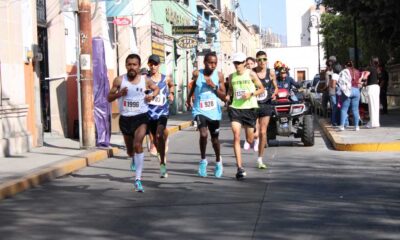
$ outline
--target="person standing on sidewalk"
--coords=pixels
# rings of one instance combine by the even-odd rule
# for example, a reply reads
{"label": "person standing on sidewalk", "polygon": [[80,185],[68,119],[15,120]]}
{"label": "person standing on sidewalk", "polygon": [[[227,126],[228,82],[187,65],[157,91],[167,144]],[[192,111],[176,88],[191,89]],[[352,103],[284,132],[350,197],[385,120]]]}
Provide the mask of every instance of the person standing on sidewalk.
{"label": "person standing on sidewalk", "polygon": [[[146,133],[146,130],[149,119],[148,112],[148,102],[155,99],[159,92],[159,88],[148,78],[140,73],[141,59],[139,55],[135,54],[129,54],[126,59],[126,65],[127,73],[123,75],[119,76],[114,79],[112,87],[108,95],[108,101],[111,102],[118,98],[118,105],[120,113],[119,123],[120,129],[123,135],[127,151],[128,156],[132,157],[132,162],[134,162],[136,169],[135,190],[139,192],[144,192],[144,191],[141,181],[142,169],[143,171],[144,156],[142,144]],[[150,94],[146,94],[146,89],[150,89],[154,92]]]}
{"label": "person standing on sidewalk", "polygon": [[274,99],[275,95],[278,94],[278,88],[276,80],[275,71],[271,71],[267,66],[267,54],[263,51],[259,51],[256,53],[257,67],[253,69],[257,76],[260,80],[266,91],[257,96],[258,106],[259,104],[257,130],[259,138],[258,150],[257,167],[260,169],[265,169],[268,167],[263,163],[263,159],[265,148],[267,141],[267,131],[269,122],[273,112],[273,107],[271,104],[271,100]]}
{"label": "person standing on sidewalk", "polygon": [[362,78],[363,80],[367,80],[367,84],[368,104],[368,108],[370,120],[365,127],[370,128],[375,128],[380,127],[379,114],[379,110],[380,106],[379,101],[380,88],[378,78],[378,74],[377,69],[379,65],[379,59],[376,57],[372,57],[370,61],[370,65],[364,73],[363,71]]}
{"label": "person standing on sidewalk", "polygon": [[246,54],[239,52],[233,55],[233,61],[236,71],[229,76],[229,89],[225,100],[229,103],[231,92],[233,95],[232,103],[229,109],[228,113],[231,121],[231,125],[234,137],[234,151],[236,159],[237,167],[236,179],[239,180],[243,179],[246,175],[243,165],[241,153],[240,136],[242,125],[245,129],[246,139],[252,145],[254,138],[254,129],[256,125],[258,104],[256,96],[264,93],[264,87],[255,73],[251,70],[245,68]]}
{"label": "person standing on sidewalk", "polygon": [[148,126],[148,128],[152,137],[153,143],[156,147],[158,154],[160,162],[160,177],[163,178],[169,177],[168,176],[166,165],[166,151],[168,143],[168,135],[167,124],[169,113],[169,103],[174,100],[174,84],[170,76],[167,76],[159,72],[159,69],[161,61],[159,56],[153,54],[149,57],[148,61],[148,65],[150,69],[150,73],[149,77],[152,82],[157,85],[160,90],[159,94],[149,103],[149,114],[150,120]]}
{"label": "person standing on sidewalk", "polygon": [[351,110],[353,114],[353,120],[355,128],[355,131],[359,131],[359,121],[360,117],[359,112],[360,92],[359,87],[360,72],[354,67],[352,61],[348,61],[345,66],[347,67],[340,72],[338,82],[340,89],[342,92],[341,96],[342,100],[342,104],[340,112],[340,121],[339,130],[344,132],[345,128],[345,124],[347,120],[348,116],[348,111],[351,105]]}
{"label": "person standing on sidewalk", "polygon": [[[193,80],[195,81],[188,95],[186,105],[188,108],[192,107],[192,113],[197,125],[200,135],[199,143],[200,147],[201,160],[199,164],[198,175],[202,177],[207,177],[207,169],[208,161],[206,158],[206,150],[208,135],[207,129],[210,132],[212,145],[216,156],[216,165],[214,171],[214,175],[218,178],[222,177],[223,171],[223,167],[220,152],[219,132],[220,128],[220,122],[222,118],[222,113],[220,103],[218,98],[225,99],[225,92],[224,77],[222,73],[216,70],[218,59],[215,51],[205,54],[204,61],[205,68],[193,72]],[[192,102],[192,96],[194,93],[194,102]]]}

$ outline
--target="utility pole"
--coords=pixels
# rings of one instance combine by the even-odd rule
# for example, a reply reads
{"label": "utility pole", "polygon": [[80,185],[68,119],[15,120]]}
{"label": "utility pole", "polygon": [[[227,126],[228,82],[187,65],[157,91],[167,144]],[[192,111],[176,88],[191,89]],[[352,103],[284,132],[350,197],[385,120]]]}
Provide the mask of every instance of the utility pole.
{"label": "utility pole", "polygon": [[237,10],[239,6],[239,4],[238,0],[234,0],[235,16],[235,52],[238,52],[238,41],[239,35],[238,18],[238,12]]}
{"label": "utility pole", "polygon": [[262,29],[261,20],[262,22],[261,17],[261,0],[259,0],[258,12],[259,16],[259,31],[260,37],[259,42],[260,40],[259,45],[259,50],[263,49],[262,48]]}
{"label": "utility pole", "polygon": [[81,50],[80,60],[81,66],[80,66],[82,98],[82,124],[82,139],[83,143],[82,148],[86,148],[95,147],[95,135],[94,112],[93,82],[92,71],[92,46],[91,23],[91,0],[80,0],[79,9],[80,40]]}

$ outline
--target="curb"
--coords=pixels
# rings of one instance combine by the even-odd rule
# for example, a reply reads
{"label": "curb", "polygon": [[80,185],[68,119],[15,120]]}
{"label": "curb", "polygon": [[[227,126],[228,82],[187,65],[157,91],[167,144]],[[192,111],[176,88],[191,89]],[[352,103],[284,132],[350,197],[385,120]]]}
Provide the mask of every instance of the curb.
{"label": "curb", "polygon": [[354,144],[347,143],[334,131],[333,131],[332,127],[328,126],[328,123],[326,119],[318,119],[319,123],[325,134],[328,138],[332,144],[335,150],[344,151],[370,152],[400,152],[400,141],[391,142],[363,143],[352,143]]}
{"label": "curb", "polygon": [[[5,183],[0,184],[0,200],[13,196],[28,189],[35,187],[45,182],[50,181],[54,179],[71,173],[78,170],[89,166],[97,162],[114,156],[121,151],[115,147],[114,147],[107,149],[100,149],[90,150],[82,154],[57,162],[52,165],[44,167],[36,171],[29,173],[25,176],[5,182]],[[168,127],[170,135],[188,127],[191,126],[191,121],[186,121],[176,126]]]}

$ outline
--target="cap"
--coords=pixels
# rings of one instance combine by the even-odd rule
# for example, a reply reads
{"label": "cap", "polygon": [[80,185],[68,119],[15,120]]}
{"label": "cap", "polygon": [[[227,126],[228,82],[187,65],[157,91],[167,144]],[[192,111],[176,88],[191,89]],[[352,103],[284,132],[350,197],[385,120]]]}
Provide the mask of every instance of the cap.
{"label": "cap", "polygon": [[233,62],[242,62],[246,61],[246,56],[245,54],[241,52],[236,52],[238,53],[234,53],[233,56]]}
{"label": "cap", "polygon": [[160,62],[160,57],[157,55],[153,54],[148,58],[148,62],[152,61],[156,63],[160,63],[161,61]]}

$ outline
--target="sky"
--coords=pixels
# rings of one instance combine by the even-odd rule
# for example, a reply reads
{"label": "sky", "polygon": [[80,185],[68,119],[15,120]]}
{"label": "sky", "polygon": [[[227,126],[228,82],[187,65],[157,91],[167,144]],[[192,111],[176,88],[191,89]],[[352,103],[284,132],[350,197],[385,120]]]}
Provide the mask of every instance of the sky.
{"label": "sky", "polygon": [[[271,28],[273,33],[275,33],[286,36],[286,0],[239,0],[239,4],[238,15],[241,19],[246,20],[253,24],[259,25],[259,10],[258,12],[259,5],[259,1],[261,4],[261,26],[263,29],[267,28]],[[302,0],[309,2],[310,5],[315,2],[312,0]],[[290,5],[290,1],[299,1],[297,0],[288,0]]]}
{"label": "sky", "polygon": [[286,27],[285,0],[239,0],[239,4],[238,15],[241,19],[245,20],[253,24],[259,25],[259,1],[261,4],[261,26],[263,29],[267,28],[271,28],[273,32],[282,35],[286,35]]}

